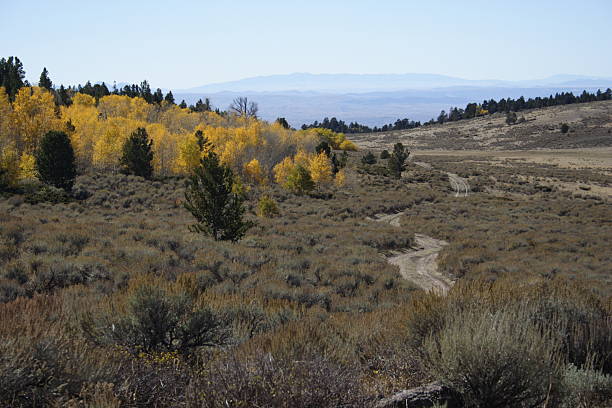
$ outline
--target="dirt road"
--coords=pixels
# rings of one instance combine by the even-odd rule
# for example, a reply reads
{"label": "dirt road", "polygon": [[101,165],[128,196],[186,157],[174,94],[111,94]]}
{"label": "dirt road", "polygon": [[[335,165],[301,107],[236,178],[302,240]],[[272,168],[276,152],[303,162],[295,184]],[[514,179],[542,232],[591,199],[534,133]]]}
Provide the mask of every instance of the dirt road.
{"label": "dirt road", "polygon": [[[406,279],[415,283],[423,289],[428,291],[432,290],[444,293],[452,286],[454,282],[438,272],[437,262],[438,254],[448,243],[442,240],[438,240],[421,234],[415,234],[415,246],[411,248],[401,251],[395,251],[387,258],[388,262],[399,267],[401,275]],[[403,213],[401,212],[394,214],[378,214],[373,220],[380,222],[386,222],[394,226],[400,227],[400,219]]]}
{"label": "dirt road", "polygon": [[[454,191],[454,197],[466,197],[469,195],[470,189],[469,185],[466,179],[462,178],[455,174],[451,173],[446,173],[449,179],[450,184]],[[433,167],[430,164],[425,162],[414,162],[414,164],[423,168],[430,169]]]}

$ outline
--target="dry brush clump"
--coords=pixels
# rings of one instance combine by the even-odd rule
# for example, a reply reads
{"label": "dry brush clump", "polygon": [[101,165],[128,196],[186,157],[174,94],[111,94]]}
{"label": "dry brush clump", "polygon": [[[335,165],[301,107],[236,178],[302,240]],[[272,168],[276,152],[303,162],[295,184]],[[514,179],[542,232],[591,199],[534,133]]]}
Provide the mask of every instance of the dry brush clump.
{"label": "dry brush clump", "polygon": [[564,397],[564,372],[572,367],[595,371],[604,376],[610,372],[612,337],[608,328],[612,320],[608,303],[587,289],[563,280],[550,281],[538,280],[518,284],[514,281],[504,280],[495,283],[477,281],[457,284],[446,296],[430,294],[414,299],[409,308],[411,314],[407,322],[409,344],[434,376],[446,382],[462,394],[467,406],[482,407],[508,407],[539,406],[546,401],[551,404],[559,404]]}

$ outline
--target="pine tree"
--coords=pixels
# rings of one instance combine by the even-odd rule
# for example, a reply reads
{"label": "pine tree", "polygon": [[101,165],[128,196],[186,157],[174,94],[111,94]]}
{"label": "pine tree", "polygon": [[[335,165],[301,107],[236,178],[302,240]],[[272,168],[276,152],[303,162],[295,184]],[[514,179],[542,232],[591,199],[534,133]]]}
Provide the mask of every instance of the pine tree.
{"label": "pine tree", "polygon": [[394,149],[389,158],[388,163],[388,167],[392,175],[397,178],[401,178],[401,174],[405,169],[405,162],[409,156],[409,152],[406,152],[404,147],[402,143],[397,143],[394,145]]}
{"label": "pine tree", "polygon": [[275,122],[282,126],[282,127],[286,129],[290,129],[290,126],[286,119],[287,118],[282,117],[278,117]]}
{"label": "pine tree", "polygon": [[57,131],[50,131],[45,134],[42,139],[38,148],[35,153],[36,167],[40,180],[45,183],[69,191],[72,189],[76,176],[75,154],[69,138],[66,133]]}
{"label": "pine tree", "polygon": [[368,165],[376,164],[377,161],[375,156],[374,155],[371,151],[368,151],[367,153],[362,156],[361,161],[363,164]]}
{"label": "pine tree", "polygon": [[46,89],[50,90],[53,88],[53,84],[51,80],[48,75],[48,70],[44,67],[42,73],[41,73],[38,85],[40,87],[46,88]]}
{"label": "pine tree", "polygon": [[227,240],[235,242],[241,239],[249,228],[253,226],[253,222],[243,220],[245,209],[244,205],[245,197],[241,194],[234,192],[235,179],[231,168],[220,163],[217,155],[211,151],[202,158],[199,166],[194,169],[193,174],[189,177],[185,194],[185,208],[191,212],[196,219],[197,224],[191,226],[190,231],[210,235],[216,240]]}
{"label": "pine tree", "polygon": [[131,174],[143,177],[146,179],[150,179],[153,173],[153,164],[152,166],[153,154],[152,147],[153,141],[149,140],[147,132],[144,128],[139,128],[133,132],[123,145],[123,153],[119,163],[122,167],[122,172],[126,174]]}
{"label": "pine tree", "polygon": [[171,91],[169,91],[166,95],[164,99],[167,103],[171,104],[175,104],[175,100],[173,95]]}
{"label": "pine tree", "polygon": [[187,108],[187,104],[186,104],[185,100],[184,101],[183,99],[179,105],[180,108],[183,109]]}

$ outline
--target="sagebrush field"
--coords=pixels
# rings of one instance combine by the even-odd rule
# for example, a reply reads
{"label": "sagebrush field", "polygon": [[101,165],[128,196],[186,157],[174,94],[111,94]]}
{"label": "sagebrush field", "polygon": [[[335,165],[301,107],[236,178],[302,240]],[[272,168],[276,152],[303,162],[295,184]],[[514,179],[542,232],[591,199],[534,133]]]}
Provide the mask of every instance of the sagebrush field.
{"label": "sagebrush field", "polygon": [[[267,181],[245,180],[246,218],[257,223],[238,243],[222,242],[188,230],[195,220],[183,206],[186,178],[170,165],[156,164],[158,173],[152,180],[118,173],[111,165],[84,167],[74,186],[74,197],[38,197],[34,186],[2,196],[0,207],[0,406],[27,406],[354,407],[372,406],[397,391],[438,380],[454,388],[465,406],[490,407],[559,406],[609,407],[612,364],[612,243],[611,162],[592,150],[572,150],[580,165],[546,161],[555,151],[513,153],[444,151],[413,152],[400,179],[390,177],[386,159],[379,154],[398,140],[411,147],[411,137],[397,134],[385,144],[369,139],[359,151],[349,152],[341,183],[320,183],[307,194],[295,194],[271,180],[274,160],[266,164]],[[388,260],[391,256],[418,250],[415,234],[445,241],[433,263],[450,287],[447,291],[428,291]],[[588,111],[599,116],[583,123],[602,145],[611,146],[609,106],[596,101]],[[434,148],[454,145],[456,124],[436,125]],[[264,164],[265,143],[256,142],[253,149],[244,148],[236,166],[244,170],[254,152]],[[265,195],[277,205],[278,213],[263,217],[257,205]],[[244,128],[280,133],[290,132],[277,125],[250,123]],[[469,191],[457,195],[447,173],[464,180]],[[479,135],[484,118],[457,123]],[[376,164],[361,163],[368,148],[374,152]],[[375,218],[401,212],[391,224]],[[527,113],[528,118],[551,114],[547,109]],[[583,128],[570,124],[579,138]],[[571,147],[593,147],[592,137],[586,144]],[[182,160],[179,148],[172,160]]]}

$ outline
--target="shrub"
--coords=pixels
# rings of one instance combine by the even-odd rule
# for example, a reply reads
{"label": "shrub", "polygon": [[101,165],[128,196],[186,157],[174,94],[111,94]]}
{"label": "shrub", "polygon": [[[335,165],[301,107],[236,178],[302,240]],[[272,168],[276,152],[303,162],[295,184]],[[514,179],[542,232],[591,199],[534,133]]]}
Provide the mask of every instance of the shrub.
{"label": "shrub", "polygon": [[231,169],[220,163],[217,154],[210,152],[200,160],[200,166],[196,167],[188,180],[184,205],[193,215],[198,223],[190,227],[190,231],[208,234],[216,240],[228,240],[235,242],[242,238],[248,229],[255,224],[250,221],[244,221],[243,216],[245,211],[244,202],[244,195],[234,192],[236,180]]}
{"label": "shrub", "polygon": [[153,141],[149,140],[147,132],[144,128],[139,128],[133,132],[123,145],[122,154],[120,161],[123,173],[140,176],[146,179],[150,179],[153,173],[153,154],[152,147]]}
{"label": "shrub", "polygon": [[517,116],[515,112],[507,112],[506,117],[506,123],[509,125],[515,124],[517,121]]}
{"label": "shrub", "polygon": [[189,406],[194,407],[219,408],[252,406],[259,407],[300,408],[325,407],[357,407],[368,406],[369,401],[359,383],[359,373],[354,367],[342,367],[320,356],[309,356],[298,361],[274,358],[271,354],[261,354],[257,357],[242,361],[232,358],[226,359],[212,366],[205,377],[194,381],[188,391]]}
{"label": "shrub", "polygon": [[69,191],[72,189],[76,176],[76,168],[74,151],[67,133],[56,131],[49,131],[43,137],[38,148],[35,153],[35,157],[36,167],[40,180],[46,184]]}
{"label": "shrub", "polygon": [[258,204],[258,209],[257,214],[261,217],[270,218],[280,214],[277,204],[269,195],[263,195]]}
{"label": "shrub", "polygon": [[297,165],[292,169],[287,177],[284,187],[292,192],[296,194],[301,195],[310,191],[314,189],[315,185],[310,174],[306,168],[300,165]]}
{"label": "shrub", "polygon": [[552,386],[557,380],[557,375],[554,348],[547,337],[531,325],[522,320],[525,316],[513,311],[490,314],[474,309],[453,314],[437,336],[428,338],[425,342],[426,361],[434,376],[449,384],[452,388],[462,394],[467,407],[508,408],[513,407],[536,406],[546,400]]}
{"label": "shrub", "polygon": [[610,406],[609,403],[612,402],[612,376],[604,374],[598,371],[586,368],[580,369],[571,364],[565,369],[563,381],[563,396],[561,408],[602,408]]}
{"label": "shrub", "polygon": [[564,135],[565,134],[569,131],[569,125],[567,123],[563,123],[561,126],[561,131]]}
{"label": "shrub", "polygon": [[376,164],[377,161],[375,156],[374,155],[371,151],[369,151],[363,155],[361,159],[362,164],[367,165],[371,165]]}
{"label": "shrub", "polygon": [[380,159],[387,159],[391,156],[390,155],[389,151],[385,149],[386,150],[383,150],[380,154]]}
{"label": "shrub", "polygon": [[111,303],[108,312],[97,318],[91,315],[86,316],[83,321],[83,329],[91,338],[100,343],[124,346],[133,353],[142,352],[179,352],[185,354],[198,347],[222,345],[226,340],[228,333],[223,322],[207,307],[197,305],[193,297],[183,291],[173,291],[160,287],[159,282],[146,281],[138,282],[129,289],[125,300],[126,304],[123,308],[121,303]]}

